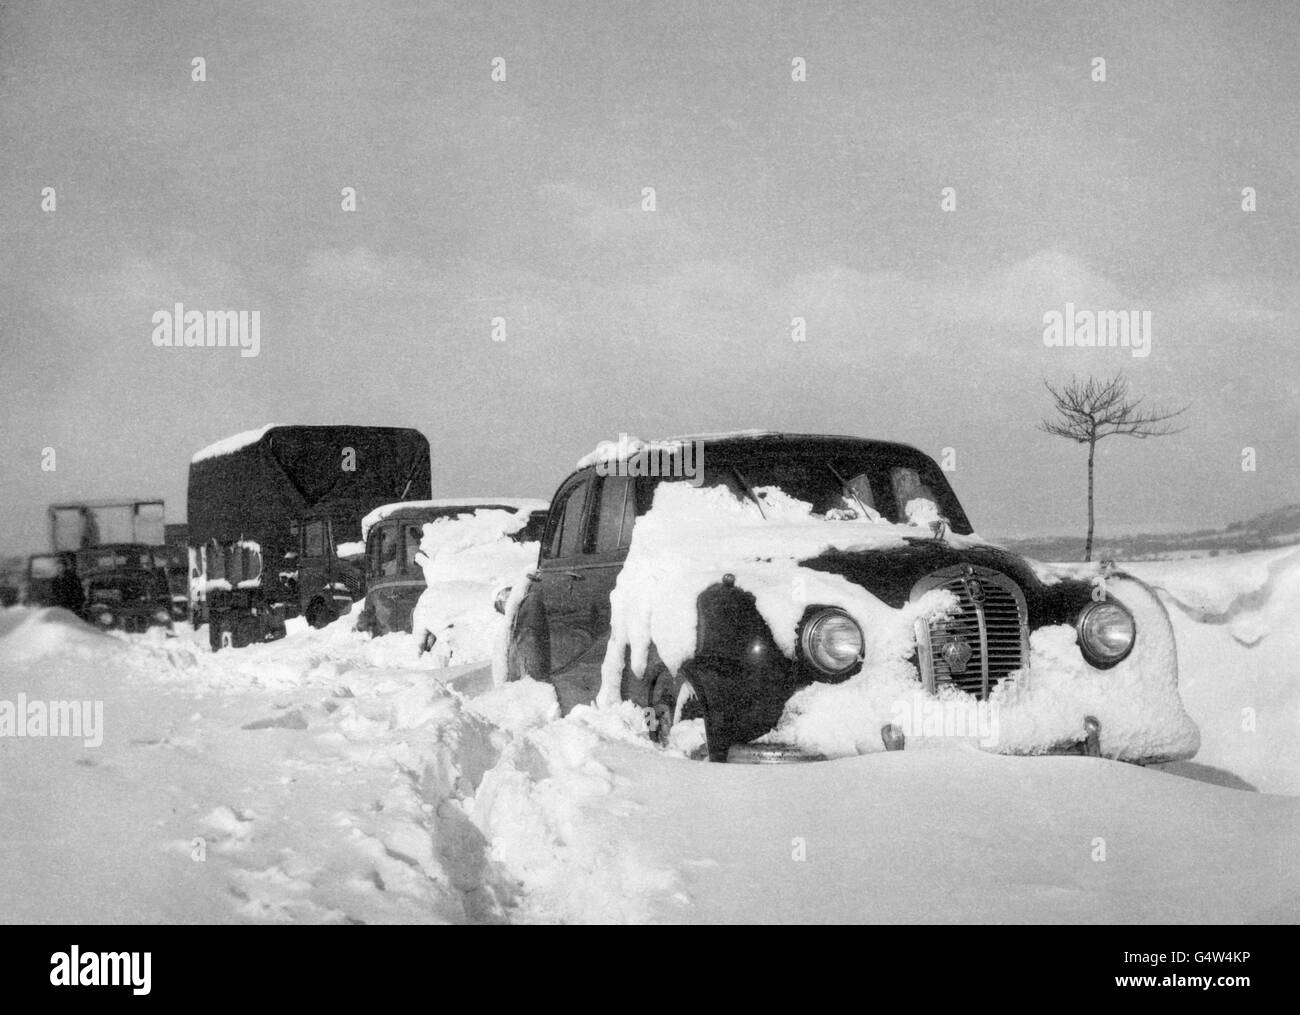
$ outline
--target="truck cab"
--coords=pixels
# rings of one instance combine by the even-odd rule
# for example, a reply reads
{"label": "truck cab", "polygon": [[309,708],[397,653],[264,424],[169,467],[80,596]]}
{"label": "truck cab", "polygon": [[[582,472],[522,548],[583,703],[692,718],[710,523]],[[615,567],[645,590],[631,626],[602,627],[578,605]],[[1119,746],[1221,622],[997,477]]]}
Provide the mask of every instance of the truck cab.
{"label": "truck cab", "polygon": [[155,626],[170,630],[172,625],[172,606],[167,572],[165,547],[125,543],[115,543],[82,549],[76,553],[76,564],[85,594],[84,619],[102,629],[142,633]]}
{"label": "truck cab", "polygon": [[292,574],[292,591],[296,591],[295,607],[313,627],[322,627],[350,611],[352,603],[362,595],[364,586],[362,566],[363,547],[360,541],[340,541],[336,539],[336,530],[341,529],[331,517],[303,517],[291,523],[290,550],[285,559],[295,565],[283,571]]}

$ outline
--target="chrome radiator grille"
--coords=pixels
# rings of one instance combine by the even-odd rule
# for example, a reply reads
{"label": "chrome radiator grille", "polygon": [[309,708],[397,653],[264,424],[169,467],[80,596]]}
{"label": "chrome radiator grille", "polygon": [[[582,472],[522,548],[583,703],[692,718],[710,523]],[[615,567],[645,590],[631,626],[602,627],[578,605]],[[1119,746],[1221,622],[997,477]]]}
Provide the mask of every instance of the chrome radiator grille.
{"label": "chrome radiator grille", "polygon": [[926,576],[911,590],[912,601],[933,589],[947,589],[956,597],[960,608],[948,617],[928,623],[920,619],[916,626],[918,659],[924,684],[931,691],[946,683],[982,698],[986,697],[1002,678],[1028,662],[1028,618],[1024,596],[1016,583],[1000,572],[974,565],[957,565]]}

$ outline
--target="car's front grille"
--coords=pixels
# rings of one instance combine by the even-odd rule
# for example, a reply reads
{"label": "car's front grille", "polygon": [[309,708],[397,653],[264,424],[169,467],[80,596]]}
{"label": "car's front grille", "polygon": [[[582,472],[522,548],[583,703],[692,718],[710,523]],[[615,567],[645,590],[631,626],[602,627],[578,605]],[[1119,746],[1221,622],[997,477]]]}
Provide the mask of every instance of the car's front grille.
{"label": "car's front grille", "polygon": [[959,604],[958,610],[944,618],[929,622],[918,620],[916,631],[919,663],[923,680],[930,691],[946,683],[982,698],[987,696],[1000,680],[1026,663],[1028,654],[1028,618],[1024,596],[1017,584],[1002,573],[975,565],[955,565],[924,577],[912,590],[913,601],[932,589],[945,589],[953,593]]}

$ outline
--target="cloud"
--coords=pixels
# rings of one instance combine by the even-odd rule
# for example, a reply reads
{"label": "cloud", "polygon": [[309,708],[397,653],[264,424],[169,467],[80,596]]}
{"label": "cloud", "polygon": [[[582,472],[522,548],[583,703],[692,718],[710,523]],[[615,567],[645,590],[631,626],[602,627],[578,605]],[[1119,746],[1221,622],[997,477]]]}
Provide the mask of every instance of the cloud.
{"label": "cloud", "polygon": [[694,238],[679,214],[658,207],[659,192],[656,190],[656,210],[648,211],[643,208],[642,184],[636,187],[626,204],[603,198],[588,188],[572,183],[543,183],[537,187],[536,193],[541,206],[552,222],[580,244],[601,247],[615,245],[644,247],[650,245],[662,248],[678,247]]}

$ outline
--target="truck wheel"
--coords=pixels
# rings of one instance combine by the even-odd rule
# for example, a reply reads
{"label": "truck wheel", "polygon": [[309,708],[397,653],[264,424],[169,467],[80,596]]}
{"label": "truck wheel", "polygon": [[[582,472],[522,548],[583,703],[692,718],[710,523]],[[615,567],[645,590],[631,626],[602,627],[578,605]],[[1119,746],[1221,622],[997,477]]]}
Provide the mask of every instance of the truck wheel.
{"label": "truck wheel", "polygon": [[247,616],[239,618],[235,623],[232,639],[234,647],[243,648],[262,640],[259,636],[259,623],[256,617]]}
{"label": "truck wheel", "polygon": [[333,618],[323,600],[317,599],[311,602],[305,612],[306,619],[310,626],[317,629],[322,628],[331,622]]}

